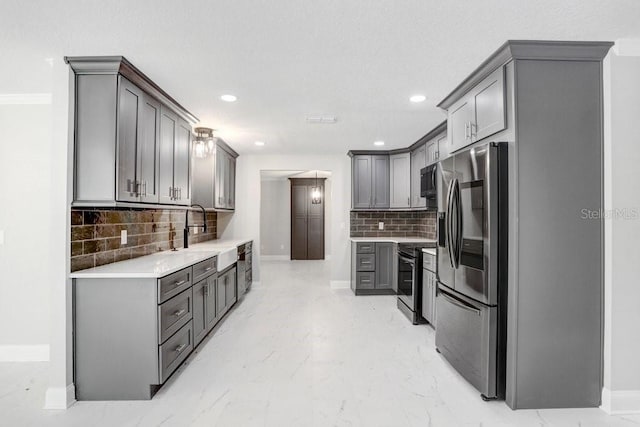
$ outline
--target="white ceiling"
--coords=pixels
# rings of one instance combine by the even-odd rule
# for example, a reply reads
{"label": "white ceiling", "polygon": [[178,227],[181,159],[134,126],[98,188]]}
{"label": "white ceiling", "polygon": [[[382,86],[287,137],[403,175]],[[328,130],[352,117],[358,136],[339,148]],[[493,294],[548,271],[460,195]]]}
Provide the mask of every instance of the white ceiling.
{"label": "white ceiling", "polygon": [[[508,39],[611,40],[640,37],[640,0],[540,0],[485,0],[481,2],[429,0],[277,0],[179,1],[159,0],[67,0],[63,2],[4,0],[0,1],[0,52],[4,61],[0,76],[0,93],[46,92],[50,89],[45,58],[67,55],[124,55],[201,120],[201,125],[212,127],[240,153],[345,153],[349,149],[369,149],[374,140],[385,140],[387,148],[400,148],[412,143],[444,119],[444,114],[434,106],[482,61]],[[337,124],[305,124],[305,115],[336,114]],[[238,102],[231,104],[220,101],[219,96],[226,93],[237,94]],[[407,99],[414,94],[425,94],[427,102],[413,105]],[[255,140],[265,141],[265,147],[255,147]]]}

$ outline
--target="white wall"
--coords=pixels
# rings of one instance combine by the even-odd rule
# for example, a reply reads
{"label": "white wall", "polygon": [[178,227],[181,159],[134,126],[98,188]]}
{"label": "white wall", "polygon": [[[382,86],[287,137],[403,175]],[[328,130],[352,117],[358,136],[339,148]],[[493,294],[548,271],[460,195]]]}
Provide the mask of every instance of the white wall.
{"label": "white wall", "polygon": [[49,294],[51,279],[49,267],[51,262],[50,252],[52,220],[47,208],[49,196],[52,190],[50,154],[52,117],[51,95],[38,97],[21,96],[12,101],[5,100],[0,107],[0,182],[3,200],[0,204],[0,310],[3,320],[0,324],[0,361],[25,360],[49,360]]}
{"label": "white wall", "polygon": [[260,220],[260,244],[261,254],[264,256],[290,257],[291,244],[290,239],[291,233],[290,228],[291,222],[290,207],[291,203],[290,198],[290,183],[288,179],[263,179],[261,183]]}
{"label": "white wall", "polygon": [[[331,280],[334,286],[348,286],[350,257],[349,252],[349,216],[351,192],[350,175],[350,161],[346,154],[338,155],[255,155],[239,156],[237,164],[237,177],[236,213],[225,220],[224,229],[219,233],[221,238],[228,238],[245,236],[252,237],[258,241],[255,247],[260,248],[260,230],[261,170],[325,170],[331,172],[331,202],[327,209],[332,221],[327,225],[327,242],[331,251]],[[260,281],[260,268],[258,264],[254,269],[255,280]]]}
{"label": "white wall", "polygon": [[638,131],[640,112],[640,41],[632,42],[618,42],[605,61],[604,70],[605,118],[605,208],[608,213],[619,209],[620,215],[605,220],[605,328],[603,408],[609,412],[640,412],[640,333],[640,231],[640,138]]}

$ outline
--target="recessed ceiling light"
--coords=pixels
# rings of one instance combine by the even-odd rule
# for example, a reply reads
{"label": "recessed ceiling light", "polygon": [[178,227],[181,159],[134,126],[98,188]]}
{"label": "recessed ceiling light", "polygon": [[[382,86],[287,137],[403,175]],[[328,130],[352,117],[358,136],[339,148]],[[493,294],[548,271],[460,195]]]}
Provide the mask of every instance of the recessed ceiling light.
{"label": "recessed ceiling light", "polygon": [[263,146],[266,144],[262,141],[255,141],[255,145],[258,146]]}
{"label": "recessed ceiling light", "polygon": [[422,95],[414,95],[410,97],[410,101],[414,103],[418,103],[423,102],[426,100],[426,96]]}
{"label": "recessed ceiling light", "polygon": [[383,141],[375,141],[374,144],[376,146],[382,146],[386,143]]}
{"label": "recessed ceiling light", "polygon": [[235,102],[237,99],[238,98],[234,95],[229,94],[225,94],[221,96],[220,99],[226,102]]}

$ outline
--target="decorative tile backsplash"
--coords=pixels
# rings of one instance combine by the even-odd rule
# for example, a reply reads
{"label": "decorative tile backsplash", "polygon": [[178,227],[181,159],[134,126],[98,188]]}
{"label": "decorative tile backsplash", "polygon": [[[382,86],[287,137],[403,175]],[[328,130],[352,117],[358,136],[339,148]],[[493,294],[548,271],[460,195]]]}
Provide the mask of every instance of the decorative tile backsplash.
{"label": "decorative tile backsplash", "polygon": [[[185,210],[100,208],[101,209],[71,209],[71,272],[142,256],[183,246],[183,235],[185,215]],[[201,228],[196,235],[192,227],[189,239],[189,244],[217,239],[217,212],[207,212],[207,232],[203,234]],[[189,211],[189,224],[202,224],[202,213],[197,211]],[[121,230],[127,230],[127,245],[121,245]]]}
{"label": "decorative tile backsplash", "polygon": [[[430,239],[436,239],[436,211],[351,211],[350,220],[350,237],[420,237]],[[379,222],[384,222],[384,230],[379,230],[378,227]]]}

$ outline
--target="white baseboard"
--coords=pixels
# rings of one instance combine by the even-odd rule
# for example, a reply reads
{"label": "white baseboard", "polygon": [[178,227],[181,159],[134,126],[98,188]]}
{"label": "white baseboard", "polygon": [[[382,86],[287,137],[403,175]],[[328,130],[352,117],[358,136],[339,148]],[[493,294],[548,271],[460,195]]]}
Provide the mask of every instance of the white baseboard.
{"label": "white baseboard", "polygon": [[632,414],[636,414],[640,413],[640,390],[627,390],[613,391],[603,387],[601,409],[611,415]]}
{"label": "white baseboard", "polygon": [[265,261],[288,261],[290,260],[290,256],[288,255],[260,255],[260,260]]}
{"label": "white baseboard", "polygon": [[350,289],[350,281],[346,280],[347,281],[341,280],[332,280],[331,279],[330,284],[331,289]]}
{"label": "white baseboard", "polygon": [[46,392],[44,409],[49,410],[65,410],[72,406],[76,402],[75,393],[75,388],[74,384],[71,384],[66,387],[49,387]]}
{"label": "white baseboard", "polygon": [[49,361],[49,345],[0,345],[0,362],[32,362]]}

